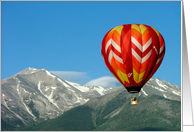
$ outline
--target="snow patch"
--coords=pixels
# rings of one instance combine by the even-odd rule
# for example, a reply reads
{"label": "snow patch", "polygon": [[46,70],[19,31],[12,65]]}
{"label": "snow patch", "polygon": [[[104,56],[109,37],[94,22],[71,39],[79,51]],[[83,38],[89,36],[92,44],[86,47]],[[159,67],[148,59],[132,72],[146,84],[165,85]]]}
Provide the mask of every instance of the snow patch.
{"label": "snow patch", "polygon": [[31,93],[27,91],[23,88],[24,92],[27,93],[31,94]]}
{"label": "snow patch", "polygon": [[164,90],[152,85],[150,86],[153,87],[153,88],[158,90],[162,92],[166,92],[168,91],[164,91]]}
{"label": "snow patch", "polygon": [[53,103],[59,110],[59,108],[55,102],[54,104],[54,101],[52,97],[53,97],[53,90],[52,90],[50,95],[49,96],[45,95],[51,103]]}
{"label": "snow patch", "polygon": [[45,91],[49,90],[50,89],[47,85]]}
{"label": "snow patch", "polygon": [[105,94],[102,92],[104,92],[104,88],[100,86],[96,87],[94,87],[94,91],[95,89],[101,96]]}
{"label": "snow patch", "polygon": [[51,74],[51,73],[46,70],[46,73],[53,78],[57,77]]}
{"label": "snow patch", "polygon": [[141,89],[145,96],[149,96],[148,95],[143,89],[144,88]]}
{"label": "snow patch", "polygon": [[161,83],[159,79],[156,79],[157,84],[161,87],[165,89],[169,88],[167,87],[169,86],[165,86],[167,85]]}
{"label": "snow patch", "polygon": [[21,94],[19,90],[20,81],[17,82],[19,82],[16,87],[16,89],[21,100],[28,113],[32,116],[34,121],[36,121],[36,117],[34,116],[26,105],[23,101],[22,97],[21,99]]}
{"label": "snow patch", "polygon": [[70,87],[68,84],[64,83],[61,79],[57,78],[65,87]]}
{"label": "snow patch", "polygon": [[171,99],[171,97],[168,97],[164,94],[163,93],[164,98],[169,99]]}
{"label": "snow patch", "polygon": [[75,91],[69,88],[67,88],[68,90],[74,93],[75,93]]}
{"label": "snow patch", "polygon": [[164,98],[166,98],[168,97],[164,94],[163,93]]}
{"label": "snow patch", "polygon": [[44,94],[40,88],[41,83],[39,81],[38,86],[38,88],[41,93],[54,105],[59,109],[59,107],[57,106],[58,105],[53,102],[54,101],[52,97],[53,95],[53,88],[50,95],[48,96]]}
{"label": "snow patch", "polygon": [[80,86],[82,85],[78,86],[74,86],[75,88],[82,92],[88,92],[89,90],[89,88],[84,86]]}
{"label": "snow patch", "polygon": [[181,96],[181,93],[177,91],[172,91],[172,93],[176,95]]}
{"label": "snow patch", "polygon": [[85,86],[82,86],[79,84],[67,81],[65,81],[74,87],[75,88],[82,92],[88,92],[89,90],[89,88]]}
{"label": "snow patch", "polygon": [[84,99],[85,102],[88,102],[90,100],[88,99]]}
{"label": "snow patch", "polygon": [[51,89],[55,90],[57,87],[51,87]]}
{"label": "snow patch", "polygon": [[78,97],[75,93],[74,95],[76,96],[77,100],[77,101],[73,103],[80,103],[82,101],[79,101],[83,98]]}

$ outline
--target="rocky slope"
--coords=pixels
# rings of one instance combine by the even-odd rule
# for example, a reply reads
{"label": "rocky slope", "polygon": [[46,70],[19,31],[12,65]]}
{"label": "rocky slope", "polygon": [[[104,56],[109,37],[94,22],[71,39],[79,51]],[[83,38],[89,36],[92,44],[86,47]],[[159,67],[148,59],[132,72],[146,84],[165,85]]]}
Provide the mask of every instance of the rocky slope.
{"label": "rocky slope", "polygon": [[109,92],[115,89],[100,87],[102,86],[88,87],[82,86],[78,84],[66,81],[52,74],[44,69],[40,69],[28,68],[7,79],[1,80],[1,102],[2,110],[1,108],[2,118],[5,121],[16,121],[20,120],[19,124],[20,126],[21,122],[24,124],[28,124],[29,122],[33,122],[45,120],[54,118],[60,115],[65,111],[77,106],[85,104],[88,100],[94,97],[98,97],[108,93]]}

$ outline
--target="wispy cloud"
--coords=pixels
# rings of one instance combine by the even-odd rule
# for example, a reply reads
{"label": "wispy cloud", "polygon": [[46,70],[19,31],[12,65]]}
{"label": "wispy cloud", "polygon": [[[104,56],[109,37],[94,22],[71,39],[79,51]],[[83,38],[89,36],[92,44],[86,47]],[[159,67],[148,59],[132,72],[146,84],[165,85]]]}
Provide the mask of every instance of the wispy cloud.
{"label": "wispy cloud", "polygon": [[68,81],[77,83],[83,85],[89,81],[89,78],[87,73],[85,72],[68,71],[49,71],[52,73],[63,79]]}
{"label": "wispy cloud", "polygon": [[87,72],[83,72],[69,71],[50,71],[50,72],[63,79],[68,81],[76,83],[87,86],[97,86],[112,87],[121,86],[120,82],[115,78],[114,77],[106,76],[101,77],[96,79],[91,78]]}
{"label": "wispy cloud", "polygon": [[107,76],[103,76],[105,77],[102,77],[92,80],[85,84],[85,86],[97,86],[112,87],[121,86],[120,82],[115,78],[113,77]]}

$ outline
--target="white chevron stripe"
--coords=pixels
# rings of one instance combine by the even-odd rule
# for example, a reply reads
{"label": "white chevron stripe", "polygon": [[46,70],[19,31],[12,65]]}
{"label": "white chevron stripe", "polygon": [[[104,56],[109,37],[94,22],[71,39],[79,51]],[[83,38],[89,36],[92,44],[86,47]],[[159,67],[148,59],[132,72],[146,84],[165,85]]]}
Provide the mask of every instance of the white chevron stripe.
{"label": "white chevron stripe", "polygon": [[149,39],[143,47],[132,35],[131,40],[131,41],[138,47],[140,51],[144,52],[152,43],[152,38]]}
{"label": "white chevron stripe", "polygon": [[107,50],[108,48],[111,44],[111,38],[107,43],[105,47],[105,51],[107,55]]}
{"label": "white chevron stripe", "polygon": [[151,37],[143,47],[143,53],[152,43],[152,39]]}
{"label": "white chevron stripe", "polygon": [[132,47],[132,54],[141,64],[141,59],[142,59],[136,52]]}
{"label": "white chevron stripe", "polygon": [[152,48],[147,55],[143,57],[142,62],[143,63],[150,57],[152,53]]}
{"label": "white chevron stripe", "polygon": [[151,55],[152,51],[152,48],[147,55],[142,58],[136,53],[136,52],[132,47],[132,54],[141,64],[145,62]]}
{"label": "white chevron stripe", "polygon": [[164,56],[164,54],[157,60],[156,64],[157,64],[161,61]]}
{"label": "white chevron stripe", "polygon": [[115,49],[121,53],[121,49],[120,46],[119,46],[115,43],[113,39],[110,40],[112,40],[112,44]]}
{"label": "white chevron stripe", "polygon": [[132,42],[138,47],[141,52],[143,48],[141,44],[132,36],[131,39]]}
{"label": "white chevron stripe", "polygon": [[160,53],[159,54],[164,50],[164,43],[160,49]]}
{"label": "white chevron stripe", "polygon": [[123,59],[118,56],[111,50],[108,57],[109,63],[111,64],[112,57],[113,57],[118,61],[123,64]]}
{"label": "white chevron stripe", "polygon": [[105,49],[106,54],[108,49],[108,48],[112,43],[112,45],[117,51],[121,53],[121,49],[120,46],[117,45],[112,38],[107,42]]}

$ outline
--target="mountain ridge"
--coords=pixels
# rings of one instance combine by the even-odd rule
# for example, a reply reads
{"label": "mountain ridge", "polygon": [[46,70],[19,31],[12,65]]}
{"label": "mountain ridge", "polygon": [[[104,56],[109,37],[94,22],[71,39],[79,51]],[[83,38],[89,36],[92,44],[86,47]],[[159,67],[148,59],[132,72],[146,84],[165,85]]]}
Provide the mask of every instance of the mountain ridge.
{"label": "mountain ridge", "polygon": [[[17,118],[17,120],[21,120],[24,124],[28,124],[29,122],[33,122],[45,120],[54,118],[60,115],[64,112],[76,106],[81,105],[87,102],[91,98],[101,96],[105,94],[114,89],[110,88],[104,88],[99,86],[91,87],[82,86],[78,84],[69,82],[60,78],[44,69],[28,68],[8,78],[1,81],[1,99],[2,97],[1,104],[7,109],[2,109],[0,113],[4,113],[4,115],[1,119],[5,120],[9,120]],[[14,113],[14,116],[5,113],[10,113]]]}
{"label": "mountain ridge", "polygon": [[[106,94],[113,94],[119,92],[119,90],[125,92],[125,96],[129,96],[127,91],[122,87],[111,88],[107,88],[100,86],[82,86],[82,85],[64,80],[51,73],[45,69],[28,68],[8,78],[1,81],[1,105],[3,109],[1,111],[2,115],[1,119],[4,123],[4,124],[12,122],[16,126],[20,126],[35,123],[41,122],[47,120],[53,119],[63,114],[64,112],[81,105],[87,104],[88,101],[93,100],[94,102],[95,98],[100,97],[100,101],[106,105],[106,102],[111,100],[112,97],[106,99]],[[163,97],[163,98],[177,101],[181,101],[181,89],[178,85],[174,85],[161,79],[155,79],[151,78],[144,86],[140,92],[137,96],[139,98],[145,98],[153,95],[157,95]],[[116,114],[121,110],[119,107],[118,112],[116,109]],[[114,115],[107,115],[107,117]]]}

